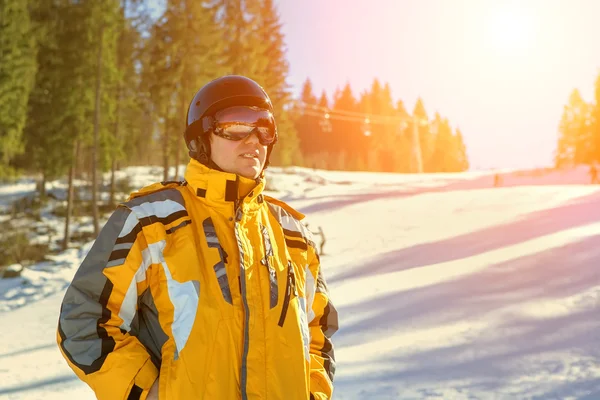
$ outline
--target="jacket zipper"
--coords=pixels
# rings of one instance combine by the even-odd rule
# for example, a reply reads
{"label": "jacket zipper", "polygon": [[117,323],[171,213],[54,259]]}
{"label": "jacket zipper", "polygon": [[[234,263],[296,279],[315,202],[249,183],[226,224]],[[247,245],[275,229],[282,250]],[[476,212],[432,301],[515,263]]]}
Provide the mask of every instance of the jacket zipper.
{"label": "jacket zipper", "polygon": [[235,217],[235,224],[234,229],[240,255],[240,280],[241,292],[244,310],[244,327],[243,332],[244,340],[242,350],[241,381],[241,394],[242,400],[247,400],[247,361],[249,346],[249,332],[248,328],[249,322],[249,307],[246,295],[247,294],[246,285],[244,263],[244,253],[243,246],[239,231],[239,223],[242,219],[243,213],[238,201],[234,201]]}
{"label": "jacket zipper", "polygon": [[282,310],[278,324],[279,326],[283,327],[289,306],[289,304],[293,288],[295,285],[295,279],[291,263],[291,261],[288,261],[287,276],[287,282],[285,296],[282,307]]}

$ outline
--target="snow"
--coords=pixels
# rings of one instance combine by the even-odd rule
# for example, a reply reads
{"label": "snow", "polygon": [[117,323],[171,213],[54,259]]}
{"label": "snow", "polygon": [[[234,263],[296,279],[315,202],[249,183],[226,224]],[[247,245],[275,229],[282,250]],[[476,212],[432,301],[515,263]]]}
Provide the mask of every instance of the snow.
{"label": "snow", "polygon": [[[269,169],[269,194],[280,197],[307,215],[310,230],[323,229],[327,240],[321,260],[340,319],[340,329],[334,337],[337,363],[334,399],[600,399],[600,186],[588,185],[587,169],[519,171],[485,171],[451,174],[395,174],[322,171],[296,167]],[[91,389],[77,379],[61,356],[55,342],[57,318],[64,290],[92,243],[72,249],[23,270],[22,277],[0,280],[0,395],[0,399],[94,399]],[[162,169],[154,167],[139,167],[122,170],[118,176],[137,188],[162,179]],[[31,194],[35,185],[21,183],[0,188],[0,200]],[[502,174],[502,187],[493,187],[494,173]],[[79,220],[79,230],[90,229],[90,220]],[[61,234],[61,219],[55,217],[56,231]]]}

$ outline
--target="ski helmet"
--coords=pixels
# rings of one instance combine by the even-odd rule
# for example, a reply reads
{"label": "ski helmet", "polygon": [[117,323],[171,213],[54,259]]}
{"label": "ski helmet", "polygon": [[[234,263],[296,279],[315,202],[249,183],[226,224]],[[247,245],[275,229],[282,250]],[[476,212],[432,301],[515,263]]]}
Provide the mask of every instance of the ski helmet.
{"label": "ski helmet", "polygon": [[[184,135],[185,141],[191,157],[210,167],[216,167],[210,158],[210,144],[208,135],[203,134],[202,123],[203,117],[212,116],[218,111],[232,106],[243,106],[258,107],[273,112],[273,107],[269,97],[265,91],[258,83],[251,79],[240,75],[228,75],[216,79],[203,86],[194,96],[188,108],[186,119],[186,129]],[[270,155],[275,142],[268,146],[267,156],[264,168],[268,167]]]}

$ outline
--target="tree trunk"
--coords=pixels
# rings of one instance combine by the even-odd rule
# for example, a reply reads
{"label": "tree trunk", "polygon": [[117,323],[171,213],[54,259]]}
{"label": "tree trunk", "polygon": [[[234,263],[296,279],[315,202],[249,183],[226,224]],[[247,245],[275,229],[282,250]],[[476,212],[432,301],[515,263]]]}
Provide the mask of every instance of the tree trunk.
{"label": "tree trunk", "polygon": [[[179,135],[175,143],[175,150],[176,148],[175,157],[175,180],[179,180],[179,168],[181,161],[182,150],[181,147],[181,136]],[[183,96],[180,95],[180,105],[181,115],[185,115],[187,111],[187,106]]]}
{"label": "tree trunk", "polygon": [[176,154],[175,163],[175,175],[174,179],[176,180],[180,179],[178,178],[179,174],[179,167],[181,160],[181,150],[179,144],[179,138],[177,141],[176,147],[176,151],[175,156]]}
{"label": "tree trunk", "polygon": [[[109,200],[109,204],[114,207],[115,203],[116,181],[115,173],[117,169],[117,157],[115,154],[118,152],[113,152],[111,164],[110,189]],[[115,131],[114,133],[115,141],[118,144],[119,136],[119,118],[121,99],[121,84],[119,83],[116,112]]]}
{"label": "tree trunk", "polygon": [[99,141],[100,115],[101,99],[102,60],[103,37],[104,29],[104,25],[102,23],[100,29],[98,50],[97,67],[95,109],[94,126],[94,142],[92,152],[92,197],[91,201],[94,229],[94,235],[98,237],[99,231],[99,214],[98,210],[97,175],[97,164]]}
{"label": "tree trunk", "polygon": [[40,199],[45,199],[46,195],[46,180],[47,182],[46,174],[42,172],[41,180],[39,183],[39,187],[38,187]]}
{"label": "tree trunk", "polygon": [[70,241],[70,223],[71,215],[73,210],[74,196],[74,184],[73,184],[78,157],[79,151],[79,140],[76,140],[74,146],[73,155],[73,159],[71,165],[69,169],[68,182],[67,203],[67,207],[65,219],[64,237],[62,245],[62,251],[66,250]]}
{"label": "tree trunk", "polygon": [[413,116],[412,144],[412,149],[413,167],[411,172],[423,173],[423,164],[421,142],[419,129],[420,121],[417,116]]}
{"label": "tree trunk", "polygon": [[[121,77],[118,82],[117,95],[116,117],[114,137],[117,144],[119,139],[120,116],[123,93],[123,77]],[[117,158],[113,155],[111,166],[111,176],[110,189],[109,204],[114,207],[115,203],[116,188],[115,173],[118,168]],[[125,15],[127,10],[128,4],[127,0],[123,0],[121,11],[121,38],[126,30],[126,17]],[[120,51],[118,63],[120,70],[123,70],[123,64],[122,53]]]}
{"label": "tree trunk", "polygon": [[[117,157],[113,154],[111,165],[110,191],[109,202],[111,206],[115,206],[115,194],[116,190],[115,173],[117,169]],[[121,83],[119,83],[118,91],[116,115],[115,130],[114,136],[115,138],[115,142],[118,143],[119,137],[119,120],[121,101],[121,96],[122,92]]]}
{"label": "tree trunk", "polygon": [[115,177],[115,173],[117,168],[116,163],[117,165],[117,161],[113,158],[111,165],[111,173],[110,190],[109,205],[114,206],[116,202],[115,199],[116,186]]}
{"label": "tree trunk", "polygon": [[164,167],[163,176],[163,181],[169,181],[169,105],[167,108],[165,115],[165,127],[163,139],[163,169]]}

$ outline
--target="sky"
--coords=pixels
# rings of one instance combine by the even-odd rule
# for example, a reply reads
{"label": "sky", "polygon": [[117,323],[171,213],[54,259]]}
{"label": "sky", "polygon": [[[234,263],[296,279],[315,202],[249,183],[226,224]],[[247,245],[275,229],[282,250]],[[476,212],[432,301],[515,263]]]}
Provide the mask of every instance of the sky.
{"label": "sky", "polygon": [[578,88],[587,102],[593,101],[594,84],[600,70],[600,1],[594,0],[364,0],[276,0],[287,44],[290,67],[290,83],[297,95],[306,78],[310,78],[317,92],[325,90],[330,98],[336,89],[350,82],[356,96],[370,87],[375,78],[389,83],[395,100],[402,99],[410,112],[418,97],[422,98],[430,118],[436,111],[462,130],[472,168],[524,168],[551,165],[558,136],[558,126],[562,111],[572,90]]}
{"label": "sky", "polygon": [[[472,169],[505,168],[532,168],[552,165],[558,137],[558,127],[563,109],[573,89],[578,89],[586,101],[593,102],[595,81],[600,72],[600,0],[590,0],[275,0],[286,41],[290,72],[288,81],[297,97],[305,80],[310,77],[318,96],[324,89],[331,100],[336,89],[350,82],[356,96],[370,88],[375,78],[390,85],[394,100],[402,100],[410,113],[420,96],[431,119],[436,112],[449,119],[452,126],[462,131]],[[156,10],[160,10],[164,0],[151,0]]]}
{"label": "sky", "polygon": [[[600,185],[588,185],[587,167],[544,174],[502,173],[504,187],[492,187],[494,171],[483,171],[448,174],[398,174],[345,172],[273,167],[268,170],[270,193],[305,214],[313,232],[321,226],[327,237],[320,260],[339,319],[339,329],[333,337],[336,360],[334,400],[459,399],[600,399],[600,272]],[[90,242],[55,255],[23,270],[21,278],[0,279],[0,319],[5,329],[0,329],[0,400],[94,400],[92,391],[69,369],[56,344],[57,319],[65,289],[91,246]],[[53,199],[30,231],[41,244],[49,240],[38,226],[56,226],[53,242],[60,241],[63,220],[49,211],[62,203]],[[117,172],[119,178],[129,179],[134,187],[161,179],[162,169],[151,167],[129,167]],[[13,196],[34,193],[35,181],[19,185],[0,185],[0,207],[9,206]],[[67,188],[63,181],[48,182],[57,198],[64,198]],[[73,232],[91,229],[91,223],[77,219]],[[320,246],[322,238],[317,234],[314,241]]]}

